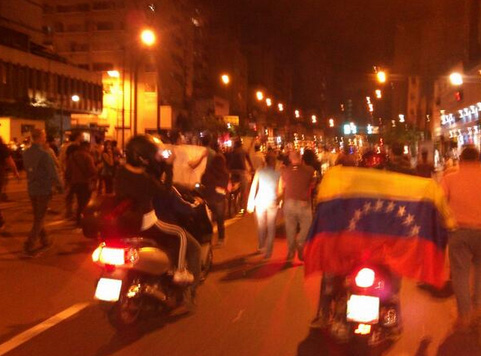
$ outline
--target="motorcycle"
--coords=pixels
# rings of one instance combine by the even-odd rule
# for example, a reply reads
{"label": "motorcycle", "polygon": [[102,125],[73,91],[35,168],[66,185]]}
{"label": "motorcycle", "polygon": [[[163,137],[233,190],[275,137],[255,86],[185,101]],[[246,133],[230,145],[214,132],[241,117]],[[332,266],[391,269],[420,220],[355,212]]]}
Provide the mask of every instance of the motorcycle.
{"label": "motorcycle", "polygon": [[353,341],[360,342],[372,348],[394,341],[400,336],[401,327],[397,292],[399,280],[385,266],[377,265],[361,265],[345,277],[335,277],[329,276],[325,279],[331,278],[329,282],[323,281],[323,292],[328,303],[324,303],[323,313],[326,318],[326,327],[329,334],[339,343],[347,343]]}
{"label": "motorcycle", "polygon": [[[120,330],[127,328],[141,321],[144,316],[149,316],[156,313],[169,313],[182,306],[190,309],[193,305],[193,290],[191,285],[185,284],[179,284],[174,281],[175,265],[172,260],[172,254],[153,240],[136,236],[112,237],[120,234],[111,232],[115,229],[110,229],[110,234],[94,233],[95,230],[103,231],[94,224],[101,214],[113,227],[112,220],[116,220],[111,216],[120,215],[118,211],[123,209],[122,202],[114,204],[114,197],[107,197],[101,202],[92,202],[84,214],[84,233],[90,237],[97,237],[102,241],[92,254],[92,261],[101,267],[102,271],[97,283],[94,297],[106,306],[109,320],[114,327]],[[201,245],[201,281],[205,280],[212,266],[213,255],[211,246],[212,226],[208,216],[208,210],[204,202],[196,208],[194,213],[188,218],[182,218],[190,224],[183,225],[187,231],[192,230],[194,236]],[[203,230],[195,229],[196,224],[206,226]],[[101,212],[106,210],[110,211],[109,215]],[[210,234],[208,227],[210,223]]]}

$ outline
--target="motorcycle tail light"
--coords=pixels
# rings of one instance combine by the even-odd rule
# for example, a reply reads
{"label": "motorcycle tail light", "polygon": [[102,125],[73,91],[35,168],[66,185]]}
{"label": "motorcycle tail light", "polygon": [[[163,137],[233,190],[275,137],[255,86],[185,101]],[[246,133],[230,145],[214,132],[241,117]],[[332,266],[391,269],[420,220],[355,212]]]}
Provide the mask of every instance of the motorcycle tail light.
{"label": "motorcycle tail light", "polygon": [[92,254],[92,258],[93,262],[107,265],[118,266],[124,265],[128,263],[134,264],[139,258],[137,249],[131,248],[108,247],[103,242]]}
{"label": "motorcycle tail light", "polygon": [[362,268],[357,274],[355,278],[355,282],[357,287],[364,288],[368,288],[373,286],[376,277],[375,273],[372,269],[368,268]]}

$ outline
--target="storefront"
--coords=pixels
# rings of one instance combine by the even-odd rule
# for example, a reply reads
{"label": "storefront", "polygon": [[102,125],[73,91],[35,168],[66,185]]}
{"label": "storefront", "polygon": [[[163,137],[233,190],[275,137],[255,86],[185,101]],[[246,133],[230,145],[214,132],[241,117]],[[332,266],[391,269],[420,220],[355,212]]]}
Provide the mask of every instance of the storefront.
{"label": "storefront", "polygon": [[479,150],[481,147],[481,130],[479,118],[481,111],[481,102],[478,102],[453,112],[441,111],[441,132],[444,143],[443,151],[446,153],[451,149],[456,156],[460,153],[462,146],[469,144],[475,145]]}

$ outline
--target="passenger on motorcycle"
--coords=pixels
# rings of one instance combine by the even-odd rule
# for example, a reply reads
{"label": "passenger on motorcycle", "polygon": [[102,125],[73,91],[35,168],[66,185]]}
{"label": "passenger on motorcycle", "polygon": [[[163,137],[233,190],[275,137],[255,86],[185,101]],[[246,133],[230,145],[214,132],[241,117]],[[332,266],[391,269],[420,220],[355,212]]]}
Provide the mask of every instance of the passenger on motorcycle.
{"label": "passenger on motorcycle", "polygon": [[[161,183],[155,176],[146,172],[158,172],[156,166],[162,161],[160,147],[156,144],[151,136],[145,135],[134,136],[126,145],[126,164],[118,169],[114,185],[114,191],[119,200],[128,200],[132,202],[130,209],[135,217],[136,229],[140,231],[141,236],[153,239],[163,246],[172,246],[172,236],[178,238],[179,244],[178,266],[174,276],[174,282],[181,283],[194,283],[194,287],[198,282],[201,268],[200,255],[200,244],[180,226],[163,221],[156,216],[153,205],[153,200],[171,202],[175,192],[170,185]],[[186,270],[186,260],[190,271]]]}

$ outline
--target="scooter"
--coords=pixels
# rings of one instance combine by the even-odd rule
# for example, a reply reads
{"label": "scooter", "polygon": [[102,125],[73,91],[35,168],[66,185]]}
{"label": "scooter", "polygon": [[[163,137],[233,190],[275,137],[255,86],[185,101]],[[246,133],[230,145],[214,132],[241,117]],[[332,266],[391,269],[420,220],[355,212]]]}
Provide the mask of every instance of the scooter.
{"label": "scooter", "polygon": [[[193,304],[193,293],[192,286],[188,284],[183,285],[174,281],[174,264],[168,251],[153,240],[134,236],[112,238],[112,234],[104,239],[101,234],[92,232],[96,229],[85,227],[83,232],[90,236],[99,238],[101,242],[92,255],[92,260],[103,269],[96,285],[95,298],[106,308],[109,320],[115,328],[122,330],[140,322],[144,317],[163,312],[168,313],[182,306],[191,308]],[[198,240],[201,245],[201,282],[205,279],[211,268],[213,257],[211,243],[212,233],[209,234],[209,229],[204,229],[202,233],[193,234]],[[113,205],[114,197],[99,203],[92,203],[91,208],[86,210],[86,222],[94,222],[95,212],[105,210],[107,206],[114,214],[103,214],[106,221],[116,215],[114,210],[122,210],[122,204]],[[205,220],[208,213],[207,208],[204,203],[197,207],[191,218],[193,222],[186,228],[187,232],[194,227],[196,219],[201,219],[204,225],[211,224],[209,220]]]}
{"label": "scooter", "polygon": [[326,320],[326,327],[329,334],[339,343],[345,343],[353,341],[361,342],[369,347],[376,347],[386,343],[396,341],[400,336],[401,324],[399,310],[399,302],[397,294],[399,280],[391,273],[387,267],[379,265],[361,265],[353,270],[347,277],[331,277],[329,282],[323,281],[324,304],[323,313]]}

